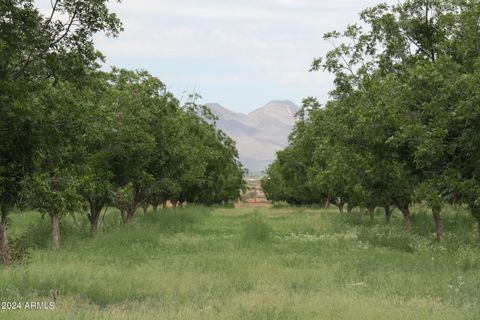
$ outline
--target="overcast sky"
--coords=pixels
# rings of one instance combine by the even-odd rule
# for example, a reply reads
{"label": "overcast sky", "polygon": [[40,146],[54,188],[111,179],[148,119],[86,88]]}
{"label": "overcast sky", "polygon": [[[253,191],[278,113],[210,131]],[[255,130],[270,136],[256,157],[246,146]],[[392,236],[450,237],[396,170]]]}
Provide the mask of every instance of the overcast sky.
{"label": "overcast sky", "polygon": [[[332,77],[328,74],[307,72],[314,57],[322,56],[331,47],[322,40],[323,33],[333,30],[343,30],[347,24],[358,21],[358,12],[367,7],[377,4],[381,0],[338,0],[334,1],[302,0],[123,0],[121,4],[112,5],[112,10],[118,14],[124,24],[125,30],[117,40],[97,36],[96,45],[107,57],[107,64],[134,69],[145,69],[162,80],[172,92],[181,96],[185,93],[199,92],[203,97],[203,102],[217,102],[235,111],[247,113],[274,99],[290,99],[299,105],[306,96],[316,96],[324,103],[332,86]],[[397,1],[387,0],[391,4]]]}

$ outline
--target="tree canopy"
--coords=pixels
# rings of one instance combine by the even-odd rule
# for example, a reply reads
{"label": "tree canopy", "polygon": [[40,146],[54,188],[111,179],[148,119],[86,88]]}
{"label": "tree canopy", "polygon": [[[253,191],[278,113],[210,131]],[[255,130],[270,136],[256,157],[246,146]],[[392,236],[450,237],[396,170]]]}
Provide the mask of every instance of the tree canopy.
{"label": "tree canopy", "polygon": [[244,170],[239,161],[235,143],[215,126],[215,118],[207,108],[197,104],[195,96],[184,103],[171,94],[160,80],[145,71],[133,71],[115,68],[108,72],[102,71],[103,55],[94,47],[93,36],[98,33],[116,37],[122,30],[122,24],[116,15],[108,10],[108,0],[52,0],[50,13],[42,13],[32,0],[1,1],[0,8],[0,251],[3,262],[9,259],[7,231],[8,216],[13,210],[27,207],[37,210],[52,218],[52,236],[54,248],[60,245],[60,224],[62,216],[71,213],[85,212],[91,224],[91,232],[96,233],[100,212],[106,206],[118,207],[123,223],[129,223],[140,205],[157,205],[168,200],[174,204],[183,203],[215,204],[236,200],[245,185],[243,180]]}
{"label": "tree canopy", "polygon": [[[409,206],[414,202],[423,202],[431,208],[436,227],[437,240],[444,237],[441,209],[447,203],[467,204],[478,223],[480,241],[478,169],[480,165],[478,135],[474,137],[480,123],[478,103],[478,78],[480,31],[478,24],[480,1],[463,1],[407,0],[391,6],[382,4],[363,10],[360,15],[361,23],[348,26],[344,32],[330,31],[323,38],[334,46],[323,58],[313,59],[312,71],[324,70],[335,74],[334,86],[327,105],[321,106],[313,99],[306,99],[302,116],[290,138],[288,148],[278,153],[277,160],[271,165],[263,182],[266,193],[272,200],[282,199],[294,203],[314,203],[321,194],[341,207],[346,203],[367,208],[384,207],[389,221],[390,206],[395,206],[403,213],[406,227],[411,225]],[[293,176],[299,194],[289,192],[289,185]],[[284,156],[289,152],[294,153],[289,157]]]}

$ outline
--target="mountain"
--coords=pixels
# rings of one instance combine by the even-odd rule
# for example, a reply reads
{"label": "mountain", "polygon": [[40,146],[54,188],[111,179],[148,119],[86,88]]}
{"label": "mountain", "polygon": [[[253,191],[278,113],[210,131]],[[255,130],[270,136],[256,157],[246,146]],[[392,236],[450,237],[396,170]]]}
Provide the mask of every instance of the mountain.
{"label": "mountain", "polygon": [[300,108],[292,102],[276,100],[268,103],[264,106],[248,114],[238,113],[233,112],[217,103],[208,103],[207,106],[219,119],[216,126],[223,131],[236,141],[237,146],[240,156],[240,160],[249,171],[254,172],[258,172],[264,170],[275,158],[275,153],[280,150],[286,147],[288,142],[288,137],[295,123],[294,115]]}

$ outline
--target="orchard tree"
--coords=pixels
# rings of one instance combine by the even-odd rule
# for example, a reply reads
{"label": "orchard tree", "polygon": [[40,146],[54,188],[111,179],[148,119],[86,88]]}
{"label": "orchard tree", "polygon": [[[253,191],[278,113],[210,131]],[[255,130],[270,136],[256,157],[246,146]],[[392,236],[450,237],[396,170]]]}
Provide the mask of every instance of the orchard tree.
{"label": "orchard tree", "polygon": [[[323,70],[335,74],[334,89],[330,94],[331,99],[323,109],[310,113],[309,124],[301,132],[313,137],[308,148],[316,148],[315,153],[306,153],[298,139],[292,139],[288,147],[278,154],[274,172],[276,181],[286,182],[284,191],[289,192],[287,182],[294,181],[302,186],[311,185],[337,199],[347,199],[351,202],[358,201],[365,207],[385,206],[387,223],[390,219],[391,205],[395,205],[403,213],[406,228],[410,226],[410,205],[413,201],[424,202],[432,209],[437,240],[444,239],[444,228],[441,212],[443,204],[464,202],[479,222],[478,171],[479,164],[478,137],[478,64],[480,36],[478,21],[480,1],[468,1],[408,0],[392,6],[381,4],[363,11],[360,16],[364,27],[350,24],[343,33],[329,32],[323,37],[334,46],[322,59],[314,59],[312,70]],[[295,159],[288,165],[282,165],[282,159]],[[310,169],[296,170],[298,162]]]}
{"label": "orchard tree", "polygon": [[[462,104],[475,96],[459,98],[464,89],[459,84],[462,78],[468,77],[475,72],[475,65],[478,61],[478,43],[480,36],[477,17],[480,10],[480,3],[476,1],[410,1],[391,7],[381,5],[363,12],[362,17],[372,28],[371,37],[376,39],[383,49],[381,56],[382,65],[390,66],[386,70],[394,70],[399,83],[392,93],[401,95],[396,104],[402,109],[401,116],[405,123],[397,137],[413,142],[412,154],[415,158],[407,160],[419,174],[421,182],[417,194],[431,206],[436,227],[437,239],[444,238],[444,228],[440,213],[443,203],[455,202],[459,198],[458,191],[451,187],[462,183],[456,179],[469,179],[470,174],[466,174],[461,178],[457,171],[463,171],[467,162],[460,163],[459,159],[467,158],[465,147],[460,137],[470,130],[472,122],[465,123]],[[475,152],[471,149],[467,152]]]}
{"label": "orchard tree", "polygon": [[82,88],[81,105],[82,112],[81,116],[83,129],[79,137],[77,159],[78,165],[76,171],[78,179],[78,192],[81,196],[86,204],[87,217],[89,221],[91,235],[95,235],[97,230],[100,216],[102,209],[109,203],[110,197],[110,192],[113,188],[114,173],[110,161],[110,144],[115,142],[112,137],[116,124],[112,115],[113,110],[105,102],[107,94],[108,82],[107,84],[108,74],[94,70],[88,77],[86,82]]}
{"label": "orchard tree", "polygon": [[103,103],[110,110],[111,122],[111,132],[108,137],[109,142],[106,150],[113,175],[113,181],[114,187],[111,193],[114,206],[120,210],[123,223],[128,224],[141,203],[147,200],[154,178],[147,170],[147,166],[152,156],[155,146],[155,139],[146,124],[151,119],[153,110],[157,107],[164,90],[164,86],[161,82],[144,71],[136,72],[120,69],[115,69],[110,73],[109,84]]}
{"label": "orchard tree", "polygon": [[285,182],[282,174],[280,170],[280,164],[277,158],[273,163],[269,165],[265,172],[265,176],[261,180],[261,187],[266,196],[267,199],[274,202],[280,201],[284,201],[287,199],[287,195],[285,193]]}
{"label": "orchard tree", "polygon": [[241,190],[245,189],[244,170],[238,159],[238,153],[234,141],[215,127],[215,118],[209,109],[196,103],[196,96],[192,96],[181,108],[181,112],[177,122],[175,138],[169,148],[172,158],[169,171],[171,179],[177,183],[180,189],[179,197],[175,201],[210,205],[228,202],[239,199]]}
{"label": "orchard tree", "polygon": [[8,249],[6,227],[8,215],[12,208],[18,205],[21,198],[23,179],[32,173],[37,138],[33,132],[40,121],[33,117],[38,114],[31,102],[39,92],[47,89],[53,80],[76,78],[84,74],[85,67],[94,65],[100,56],[95,50],[92,41],[94,34],[102,31],[114,36],[121,32],[121,25],[117,17],[107,9],[107,1],[77,1],[57,0],[52,3],[51,12],[43,16],[32,0],[17,0],[13,1],[3,1],[0,5],[0,129],[0,206],[2,214],[0,224],[0,250],[4,261],[8,260]]}
{"label": "orchard tree", "polygon": [[[396,109],[395,96],[391,97],[397,84],[387,76],[396,71],[389,65],[382,64],[383,56],[376,57],[376,46],[373,35],[366,33],[358,26],[354,25],[348,27],[344,33],[333,32],[325,34],[325,39],[334,45],[334,49],[328,52],[325,59],[315,59],[311,70],[326,70],[335,74],[335,89],[331,92],[332,100],[328,103],[323,116],[317,118],[318,137],[323,135],[322,151],[316,155],[322,160],[323,166],[317,167],[318,183],[325,182],[325,186],[331,189],[330,193],[340,194],[344,199],[351,198],[352,206],[356,202],[368,208],[372,217],[376,206],[384,206],[386,213],[386,222],[390,220],[391,206],[395,205],[403,212],[406,229],[410,227],[410,213],[408,208],[412,198],[414,178],[414,170],[408,170],[409,159],[402,159],[401,154],[408,154],[409,146],[405,143],[392,143],[398,129],[402,124],[397,114],[400,110]],[[338,44],[336,42],[343,39],[345,42]]]}
{"label": "orchard tree", "polygon": [[68,82],[57,82],[51,84],[47,92],[38,93],[34,110],[38,113],[35,118],[38,122],[33,131],[37,138],[34,156],[34,169],[32,174],[23,181],[23,189],[25,193],[28,205],[46,215],[50,216],[52,225],[52,243],[54,249],[58,249],[60,245],[60,220],[66,214],[80,209],[81,203],[77,188],[79,182],[77,169],[81,164],[82,135],[84,131],[82,100],[82,87]]}
{"label": "orchard tree", "polygon": [[[451,113],[455,106],[455,91],[451,88],[461,69],[473,65],[468,59],[477,55],[471,46],[478,37],[472,36],[479,33],[473,18],[480,8],[477,1],[441,1],[411,0],[392,7],[382,4],[362,12],[361,17],[370,29],[366,32],[356,25],[349,26],[344,33],[333,32],[326,35],[326,39],[335,45],[335,49],[328,53],[324,62],[319,59],[314,61],[313,69],[324,69],[334,73],[336,86],[331,96],[337,101],[343,101],[350,96],[361,95],[352,106],[359,118],[352,123],[361,129],[355,136],[365,135],[369,153],[379,160],[391,159],[393,167],[402,176],[396,176],[398,183],[392,185],[402,188],[398,191],[388,192],[395,202],[404,199],[396,205],[405,213],[412,198],[411,184],[420,183],[416,194],[431,206],[435,222],[438,240],[443,238],[443,224],[440,213],[442,204],[458,197],[451,187],[454,183],[451,166],[458,152],[454,142],[459,130]],[[350,146],[364,145],[356,141],[351,141]],[[334,40],[347,40],[337,45]]]}

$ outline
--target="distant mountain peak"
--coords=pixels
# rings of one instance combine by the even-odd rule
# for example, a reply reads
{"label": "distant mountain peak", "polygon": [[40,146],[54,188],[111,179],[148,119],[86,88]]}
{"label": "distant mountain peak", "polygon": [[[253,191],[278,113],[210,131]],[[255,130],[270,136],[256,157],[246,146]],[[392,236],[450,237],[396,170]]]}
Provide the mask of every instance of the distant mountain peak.
{"label": "distant mountain peak", "polygon": [[223,113],[234,114],[238,114],[228,109],[217,103],[207,103],[206,105],[212,112],[217,113],[215,112]]}
{"label": "distant mountain peak", "polygon": [[248,114],[251,115],[261,112],[279,112],[284,111],[294,116],[295,114],[299,109],[299,108],[296,104],[289,100],[272,100],[262,107],[251,112],[251,113]]}
{"label": "distant mountain peak", "polygon": [[240,161],[251,171],[260,171],[265,169],[275,158],[276,152],[287,146],[288,137],[295,123],[295,115],[299,108],[296,104],[289,100],[274,100],[269,102],[264,106],[248,114],[236,113],[228,109],[217,103],[208,103],[207,105],[218,118],[217,127],[223,131],[236,141],[238,150],[240,155]]}

